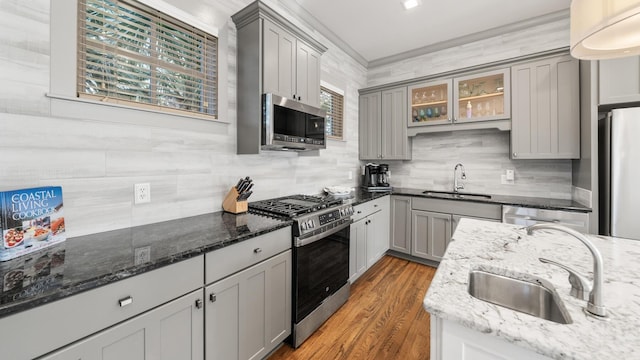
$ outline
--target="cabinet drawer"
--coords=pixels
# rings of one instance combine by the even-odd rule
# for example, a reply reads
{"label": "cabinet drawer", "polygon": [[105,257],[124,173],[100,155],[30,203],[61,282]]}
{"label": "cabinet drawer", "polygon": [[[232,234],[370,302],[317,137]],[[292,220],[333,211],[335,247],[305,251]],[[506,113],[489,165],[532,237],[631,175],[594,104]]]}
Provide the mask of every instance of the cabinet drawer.
{"label": "cabinet drawer", "polygon": [[500,220],[502,217],[501,205],[452,200],[435,199],[427,198],[421,198],[417,197],[413,199],[412,205],[412,209],[417,210],[463,215],[482,218],[495,219]]}
{"label": "cabinet drawer", "polygon": [[224,248],[210,252],[205,255],[205,279],[207,284],[211,283],[257,263],[284,251],[292,247],[292,242],[291,227],[286,227]]}
{"label": "cabinet drawer", "polygon": [[0,348],[4,350],[1,357],[9,359],[30,359],[44,354],[160,305],[203,286],[204,256],[198,257],[183,261],[101,287],[64,299],[7,317],[0,320]]}
{"label": "cabinet drawer", "polygon": [[355,206],[354,207],[354,213],[352,216],[353,221],[355,222],[380,210],[386,205],[384,204],[389,204],[389,196],[384,196]]}

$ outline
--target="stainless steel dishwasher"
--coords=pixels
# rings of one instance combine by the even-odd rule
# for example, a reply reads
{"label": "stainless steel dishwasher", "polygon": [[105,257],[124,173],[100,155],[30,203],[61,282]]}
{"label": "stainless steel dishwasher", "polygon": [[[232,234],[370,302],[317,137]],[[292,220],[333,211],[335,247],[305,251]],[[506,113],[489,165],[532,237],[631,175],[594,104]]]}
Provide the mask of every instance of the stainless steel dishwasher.
{"label": "stainless steel dishwasher", "polygon": [[572,211],[556,210],[543,209],[537,208],[508,206],[503,205],[502,210],[502,222],[505,223],[527,226],[539,223],[552,223],[569,227],[582,233],[589,233],[589,217],[588,213]]}

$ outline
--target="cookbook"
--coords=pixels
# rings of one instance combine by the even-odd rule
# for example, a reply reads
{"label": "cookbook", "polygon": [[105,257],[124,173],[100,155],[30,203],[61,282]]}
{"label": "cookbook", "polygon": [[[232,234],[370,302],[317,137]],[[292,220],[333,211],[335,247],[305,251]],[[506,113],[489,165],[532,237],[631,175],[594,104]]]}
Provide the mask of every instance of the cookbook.
{"label": "cookbook", "polygon": [[0,230],[2,234],[2,243],[0,247],[0,261],[4,261],[28,254],[40,249],[48,247],[66,240],[63,207],[62,188],[58,186],[49,186],[0,192]]}

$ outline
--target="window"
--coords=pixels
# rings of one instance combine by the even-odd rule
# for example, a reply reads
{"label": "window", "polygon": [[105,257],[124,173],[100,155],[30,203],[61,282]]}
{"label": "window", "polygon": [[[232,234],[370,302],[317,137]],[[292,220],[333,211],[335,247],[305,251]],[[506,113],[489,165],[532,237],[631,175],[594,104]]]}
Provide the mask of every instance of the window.
{"label": "window", "polygon": [[332,139],[343,140],[343,103],[344,99],[343,96],[334,91],[328,89],[324,87],[321,87],[320,96],[320,100],[321,108],[325,110],[327,114],[325,123],[326,127],[325,131],[328,138]]}
{"label": "window", "polygon": [[218,112],[217,67],[218,39],[214,36],[137,2],[126,0],[78,0],[78,30],[77,92],[80,97],[150,109],[203,116],[217,119]]}

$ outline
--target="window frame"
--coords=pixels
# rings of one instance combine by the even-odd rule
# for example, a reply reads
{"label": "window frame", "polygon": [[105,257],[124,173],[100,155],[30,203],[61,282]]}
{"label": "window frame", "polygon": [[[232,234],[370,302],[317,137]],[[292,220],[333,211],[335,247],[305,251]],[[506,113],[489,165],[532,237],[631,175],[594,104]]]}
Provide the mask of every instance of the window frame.
{"label": "window frame", "polygon": [[142,4],[166,13],[177,19],[217,37],[218,41],[218,100],[217,119],[192,114],[169,112],[79,98],[77,92],[77,65],[76,61],[78,41],[69,41],[69,39],[77,39],[78,0],[57,0],[51,2],[51,37],[50,80],[49,91],[44,94],[50,99],[50,108],[51,116],[85,120],[91,120],[178,129],[224,133],[229,125],[228,94],[224,85],[228,82],[228,73],[223,70],[228,68],[228,40],[226,36],[220,36],[218,29],[210,21],[205,23],[198,18],[211,18],[215,13],[200,10],[198,17],[161,0],[135,0]]}
{"label": "window frame", "polygon": [[[325,134],[327,139],[341,141],[345,141],[345,98],[344,91],[336,87],[324,82],[321,82],[320,91],[320,107],[323,108],[322,99],[322,93],[328,93],[331,97],[338,96],[340,97],[341,106],[340,123],[340,128],[341,132],[340,136],[335,136],[327,132],[325,127]],[[327,113],[327,118],[333,114]]]}

